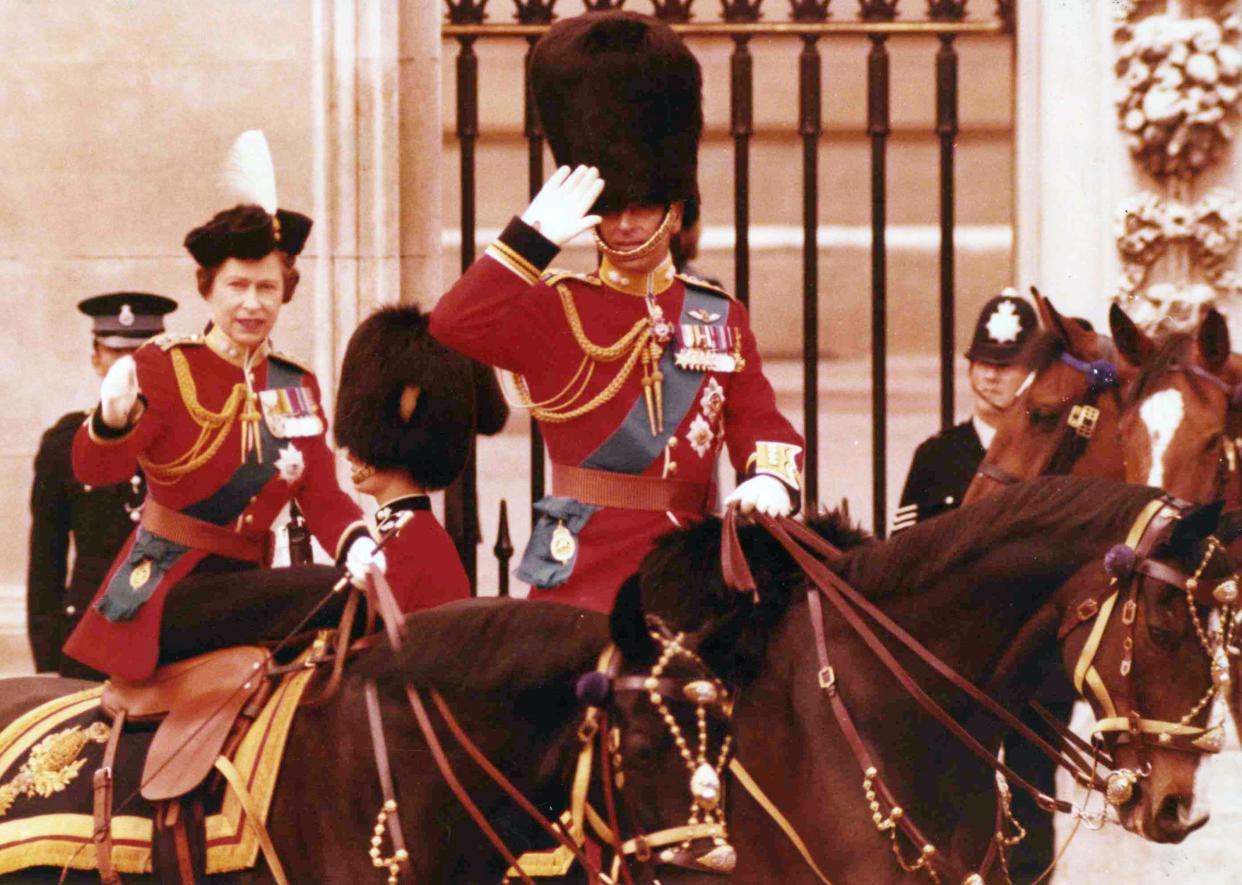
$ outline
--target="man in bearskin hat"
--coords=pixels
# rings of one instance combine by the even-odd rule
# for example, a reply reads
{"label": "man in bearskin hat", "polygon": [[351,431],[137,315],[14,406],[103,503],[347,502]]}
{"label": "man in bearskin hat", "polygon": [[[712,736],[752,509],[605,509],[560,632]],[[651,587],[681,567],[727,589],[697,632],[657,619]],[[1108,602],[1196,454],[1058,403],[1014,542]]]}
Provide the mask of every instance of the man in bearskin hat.
{"label": "man in bearskin hat", "polygon": [[[534,47],[530,77],[542,124],[559,167],[533,201],[442,298],[431,317],[432,333],[449,347],[514,374],[519,394],[544,433],[552,463],[552,494],[535,504],[539,517],[517,575],[532,585],[531,596],[608,611],[621,581],[633,572],[657,535],[713,509],[716,457],[725,444],[735,469],[747,477],[725,503],[773,514],[789,514],[799,505],[802,439],[778,410],[743,306],[717,287],[676,272],[668,246],[679,229],[686,201],[697,200],[697,152],[702,128],[701,71],[693,55],[669,26],[643,15],[617,11],[584,15],[555,23]],[[545,271],[564,243],[593,227],[600,263],[591,275]]]}
{"label": "man in bearskin hat", "polygon": [[[70,453],[74,435],[88,414],[79,410],[67,413],[43,434],[35,459],[31,500],[31,521],[27,578],[27,623],[35,670],[79,678],[99,678],[99,674],[60,654],[62,644],[81,617],[120,548],[138,521],[147,489],[140,469],[116,485],[86,486],[73,476]],[[116,361],[164,331],[164,316],[177,308],[177,302],[164,296],[140,292],[115,292],[86,298],[77,309],[92,319],[91,365],[101,379]],[[73,550],[71,571],[69,567],[71,545]]]}
{"label": "man in bearskin hat", "polygon": [[320,565],[270,569],[271,524],[288,502],[296,498],[316,539],[360,577],[373,560],[376,546],[355,502],[339,488],[316,377],[304,363],[274,349],[271,336],[282,307],[293,298],[299,279],[296,262],[312,226],[308,216],[278,207],[271,157],[263,133],[251,130],[237,139],[225,167],[234,205],[188,233],[184,244],[197,265],[197,287],[211,310],[212,321],[203,335],[158,336],[112,366],[102,381],[99,404],[75,434],[72,465],[80,481],[97,486],[124,480],[141,464],[150,488],[140,519],[65,647],[66,655],[111,675],[133,681],[149,678],[157,664],[221,646],[283,636],[322,600],[336,582],[340,570]]}
{"label": "man in bearskin hat", "polygon": [[432,512],[428,493],[448,487],[462,471],[477,428],[484,433],[498,432],[508,414],[491,371],[440,345],[427,331],[427,318],[414,306],[391,306],[378,309],[355,330],[345,352],[336,404],[334,436],[352,464],[351,478],[357,490],[374,498],[379,506],[375,517],[384,546],[387,579],[402,612],[425,608],[470,596],[469,582],[453,541]]}
{"label": "man in bearskin hat", "polygon": [[1034,308],[1010,287],[984,305],[977,320],[970,347],[966,352],[973,406],[971,418],[927,439],[916,449],[895,517],[894,533],[959,506],[980,464],[1004,413],[1012,404],[1027,371],[1016,363],[1020,352],[1039,325]]}

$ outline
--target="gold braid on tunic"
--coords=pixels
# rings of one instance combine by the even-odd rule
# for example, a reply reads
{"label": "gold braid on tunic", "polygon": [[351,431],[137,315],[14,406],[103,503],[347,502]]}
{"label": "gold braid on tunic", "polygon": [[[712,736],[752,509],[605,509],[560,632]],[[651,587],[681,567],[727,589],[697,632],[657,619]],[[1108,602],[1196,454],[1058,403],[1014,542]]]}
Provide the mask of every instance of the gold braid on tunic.
{"label": "gold braid on tunic", "polygon": [[[530,395],[528,385],[522,376],[514,376],[522,405],[538,420],[551,423],[564,423],[591,412],[613,399],[628,379],[641,359],[643,367],[643,384],[653,436],[662,428],[662,405],[657,388],[662,377],[657,366],[662,349],[653,339],[652,321],[649,316],[639,320],[624,335],[611,345],[603,346],[592,342],[585,333],[571,293],[566,285],[558,283],[556,287],[570,328],[584,356],[576,371],[567,384],[556,395],[536,403]],[[624,357],[624,362],[610,383],[586,403],[579,403],[597,364],[616,362]]]}
{"label": "gold braid on tunic", "polygon": [[206,464],[220,449],[238,418],[243,421],[242,446],[242,460],[244,461],[250,447],[257,444],[258,426],[261,415],[254,403],[254,396],[244,382],[235,384],[219,413],[205,408],[198,399],[196,386],[188,362],[182,353],[174,349],[170,353],[180,395],[192,419],[200,428],[200,433],[194,444],[180,457],[166,463],[154,463],[140,454],[138,460],[149,481],[163,485],[172,484]]}

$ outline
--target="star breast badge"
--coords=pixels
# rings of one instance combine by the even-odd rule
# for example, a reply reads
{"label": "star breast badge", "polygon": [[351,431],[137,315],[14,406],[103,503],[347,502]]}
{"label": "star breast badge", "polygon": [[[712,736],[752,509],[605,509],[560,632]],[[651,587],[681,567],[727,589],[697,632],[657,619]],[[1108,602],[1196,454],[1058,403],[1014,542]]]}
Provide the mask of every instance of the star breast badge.
{"label": "star breast badge", "polygon": [[1021,320],[1012,301],[1005,300],[1001,302],[989,317],[986,326],[987,333],[992,340],[998,343],[1004,343],[1016,341],[1021,330]]}
{"label": "star breast badge", "polygon": [[291,444],[280,449],[278,458],[275,464],[281,479],[290,484],[297,482],[302,476],[304,472],[304,457],[301,451]]}

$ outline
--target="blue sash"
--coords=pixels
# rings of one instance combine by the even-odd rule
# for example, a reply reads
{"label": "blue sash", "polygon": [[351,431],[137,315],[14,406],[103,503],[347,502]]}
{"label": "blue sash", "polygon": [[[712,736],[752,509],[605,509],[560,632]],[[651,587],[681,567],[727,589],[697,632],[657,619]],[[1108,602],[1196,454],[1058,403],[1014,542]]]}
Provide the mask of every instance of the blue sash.
{"label": "blue sash", "polygon": [[[106,619],[116,622],[131,620],[189,548],[158,536],[139,526],[132,549],[125,561],[117,570],[96,607]],[[265,422],[259,421],[259,447],[263,460],[252,450],[226,483],[209,496],[184,508],[181,512],[196,519],[222,526],[234,522],[275,475],[280,443],[270,432]],[[268,360],[267,388],[303,386],[303,374],[273,360]],[[135,587],[131,583],[131,574],[145,561],[149,576]]]}
{"label": "blue sash", "polygon": [[[581,467],[638,476],[662,454],[668,442],[696,403],[706,372],[675,367],[674,347],[666,346],[659,363],[663,378],[664,431],[652,436],[645,398],[640,395],[621,423],[582,463]],[[516,574],[519,579],[540,588],[555,587],[567,580],[576,564],[579,534],[599,508],[567,497],[546,496],[534,505],[538,518]],[[690,314],[714,315],[720,306],[721,297],[686,286],[679,326],[692,323],[726,328],[729,312],[725,311],[708,325]],[[559,526],[564,526],[574,537],[573,554],[565,563],[552,556],[552,539]]]}

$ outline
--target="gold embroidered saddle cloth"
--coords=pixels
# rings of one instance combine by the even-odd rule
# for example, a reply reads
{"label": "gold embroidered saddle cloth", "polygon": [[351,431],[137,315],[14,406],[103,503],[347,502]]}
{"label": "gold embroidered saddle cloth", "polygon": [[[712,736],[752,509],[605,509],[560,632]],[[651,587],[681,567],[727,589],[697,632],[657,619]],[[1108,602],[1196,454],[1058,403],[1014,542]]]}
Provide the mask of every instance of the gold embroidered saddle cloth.
{"label": "gold embroidered saddle cloth", "polygon": [[[187,771],[203,768],[199,758],[168,762],[169,749],[179,746],[178,740],[202,734],[194,723],[178,722],[179,697],[188,689],[174,678],[162,686],[129,687],[97,686],[47,701],[14,720],[0,731],[0,875],[38,866],[96,871],[93,774],[100,768],[114,722],[111,708],[121,703],[133,713],[118,744],[112,771],[111,864],[118,874],[153,872],[153,816],[157,813],[148,786],[157,785],[155,800],[186,786]],[[260,850],[260,838],[247,820],[247,807],[265,824],[293,716],[314,668],[291,671],[274,690],[231,755],[231,768],[221,786],[203,797],[207,874],[253,868]],[[173,673],[193,670],[222,679],[236,667],[195,661]],[[201,683],[191,691],[202,701]]]}

